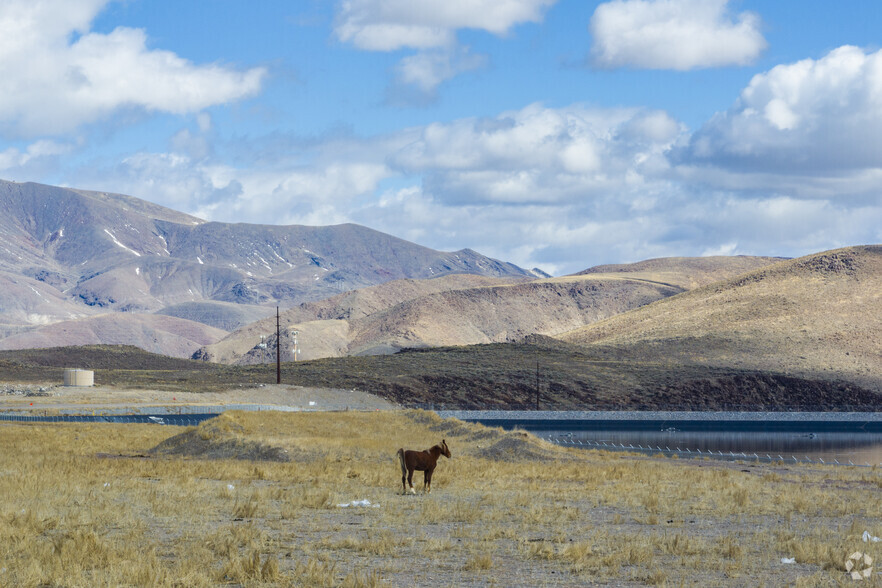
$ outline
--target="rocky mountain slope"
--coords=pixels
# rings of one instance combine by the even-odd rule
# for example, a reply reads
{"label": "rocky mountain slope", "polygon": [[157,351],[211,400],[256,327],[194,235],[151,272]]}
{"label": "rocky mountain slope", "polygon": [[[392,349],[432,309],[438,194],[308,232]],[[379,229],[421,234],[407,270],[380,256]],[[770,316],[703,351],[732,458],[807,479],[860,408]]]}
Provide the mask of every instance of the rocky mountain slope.
{"label": "rocky mountain slope", "polygon": [[822,380],[845,380],[875,391],[882,391],[882,246],[861,246],[830,251],[778,263],[734,278],[702,287],[564,334],[560,339],[591,349],[591,353],[643,362],[659,362],[671,365],[696,365],[744,369]]}
{"label": "rocky mountain slope", "polygon": [[[578,275],[541,280],[517,281],[460,276],[449,276],[426,281],[397,281],[293,308],[283,314],[282,354],[287,360],[293,358],[293,331],[297,331],[298,359],[389,353],[399,349],[512,341],[520,340],[531,334],[554,335],[606,318],[685,291],[692,284],[705,283],[717,276],[730,276],[778,261],[774,258],[735,258],[727,274],[725,257],[704,262],[690,258],[672,258],[668,260],[655,260],[650,268],[619,266],[608,274],[589,270]],[[258,363],[272,360],[275,347],[275,316],[235,332],[223,340],[199,351],[197,358],[226,363]]]}
{"label": "rocky mountain slope", "polygon": [[[249,307],[291,305],[398,279],[423,279],[457,273],[535,278],[538,274],[485,257],[468,249],[451,253],[435,251],[358,225],[315,227],[212,223],[128,196],[54,187],[37,184],[0,181],[0,286],[0,337],[16,335],[15,345],[39,345],[50,325],[112,312],[143,313],[156,311],[232,329],[263,313],[241,313],[234,306],[219,304],[200,306],[192,303],[230,303]],[[149,335],[128,342],[150,349]],[[81,339],[61,339],[56,344],[81,344]],[[128,329],[134,334],[139,328],[133,324]]]}

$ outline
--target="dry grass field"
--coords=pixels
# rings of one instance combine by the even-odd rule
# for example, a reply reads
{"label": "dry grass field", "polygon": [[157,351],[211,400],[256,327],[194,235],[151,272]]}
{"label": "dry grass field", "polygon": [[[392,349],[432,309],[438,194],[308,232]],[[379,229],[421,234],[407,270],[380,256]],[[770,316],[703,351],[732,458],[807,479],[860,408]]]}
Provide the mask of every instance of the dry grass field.
{"label": "dry grass field", "polygon": [[[145,425],[0,424],[0,586],[209,586],[218,585],[389,586],[757,585],[848,585],[845,560],[855,550],[882,557],[882,543],[862,543],[863,531],[882,536],[882,473],[875,469],[689,461],[559,448],[521,432],[503,432],[415,411],[313,413],[229,413],[190,429]],[[403,495],[395,452],[399,447],[426,448],[445,438],[454,456],[439,461],[431,494]],[[371,506],[351,505],[367,499]]]}

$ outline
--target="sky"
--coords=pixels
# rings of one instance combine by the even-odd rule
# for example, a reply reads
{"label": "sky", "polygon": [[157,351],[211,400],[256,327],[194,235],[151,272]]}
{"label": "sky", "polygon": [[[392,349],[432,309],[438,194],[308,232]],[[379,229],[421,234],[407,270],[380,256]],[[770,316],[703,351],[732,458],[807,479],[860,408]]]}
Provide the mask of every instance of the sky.
{"label": "sky", "polygon": [[882,4],[874,1],[626,0],[260,0],[2,0],[0,10],[0,178],[128,194],[212,221],[315,225],[355,222],[442,251],[470,248],[492,257],[559,275],[604,263],[622,263],[663,256],[744,255],[798,256],[843,246],[882,242]]}

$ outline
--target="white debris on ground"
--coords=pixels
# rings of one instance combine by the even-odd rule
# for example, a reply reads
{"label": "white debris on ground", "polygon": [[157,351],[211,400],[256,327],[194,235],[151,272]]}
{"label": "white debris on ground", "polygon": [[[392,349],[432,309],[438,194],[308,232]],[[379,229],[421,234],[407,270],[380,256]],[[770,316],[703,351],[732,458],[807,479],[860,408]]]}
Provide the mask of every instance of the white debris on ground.
{"label": "white debris on ground", "polygon": [[50,386],[38,386],[4,385],[0,387],[0,395],[13,396],[38,397],[48,397],[54,395],[54,387]]}
{"label": "white debris on ground", "polygon": [[367,498],[362,500],[356,500],[349,503],[338,504],[337,507],[341,508],[358,507],[365,507],[378,508],[381,506],[378,504],[372,504]]}

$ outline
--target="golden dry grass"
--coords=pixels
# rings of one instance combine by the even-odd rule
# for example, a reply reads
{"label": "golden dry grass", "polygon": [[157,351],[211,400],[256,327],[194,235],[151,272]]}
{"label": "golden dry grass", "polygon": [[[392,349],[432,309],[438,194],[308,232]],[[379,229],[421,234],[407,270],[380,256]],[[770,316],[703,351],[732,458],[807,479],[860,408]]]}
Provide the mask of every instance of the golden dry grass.
{"label": "golden dry grass", "polygon": [[558,337],[568,342],[591,347],[609,346],[634,360],[681,363],[781,373],[817,380],[843,380],[879,392],[882,388],[882,344],[878,335],[882,328],[882,247],[872,245],[838,249],[789,260],[705,286],[575,330]]}
{"label": "golden dry grass", "polygon": [[[557,448],[530,436],[442,419],[427,412],[341,413],[230,413],[189,430],[151,425],[0,424],[0,586],[137,586],[290,585],[321,586],[435,585],[568,586],[586,583],[644,585],[833,585],[846,582],[844,559],[855,550],[882,556],[880,544],[861,543],[863,530],[882,536],[882,475],[874,469],[740,464],[654,458]],[[439,463],[430,495],[403,496],[395,453],[398,447],[426,448],[444,437],[454,456]],[[235,460],[237,451],[247,455],[256,446],[271,447],[290,461]],[[146,454],[150,448],[182,432],[176,443],[191,455]],[[205,446],[227,448],[228,459],[201,459]],[[338,507],[365,498],[378,507]],[[795,564],[781,564],[782,557],[795,557]]]}

